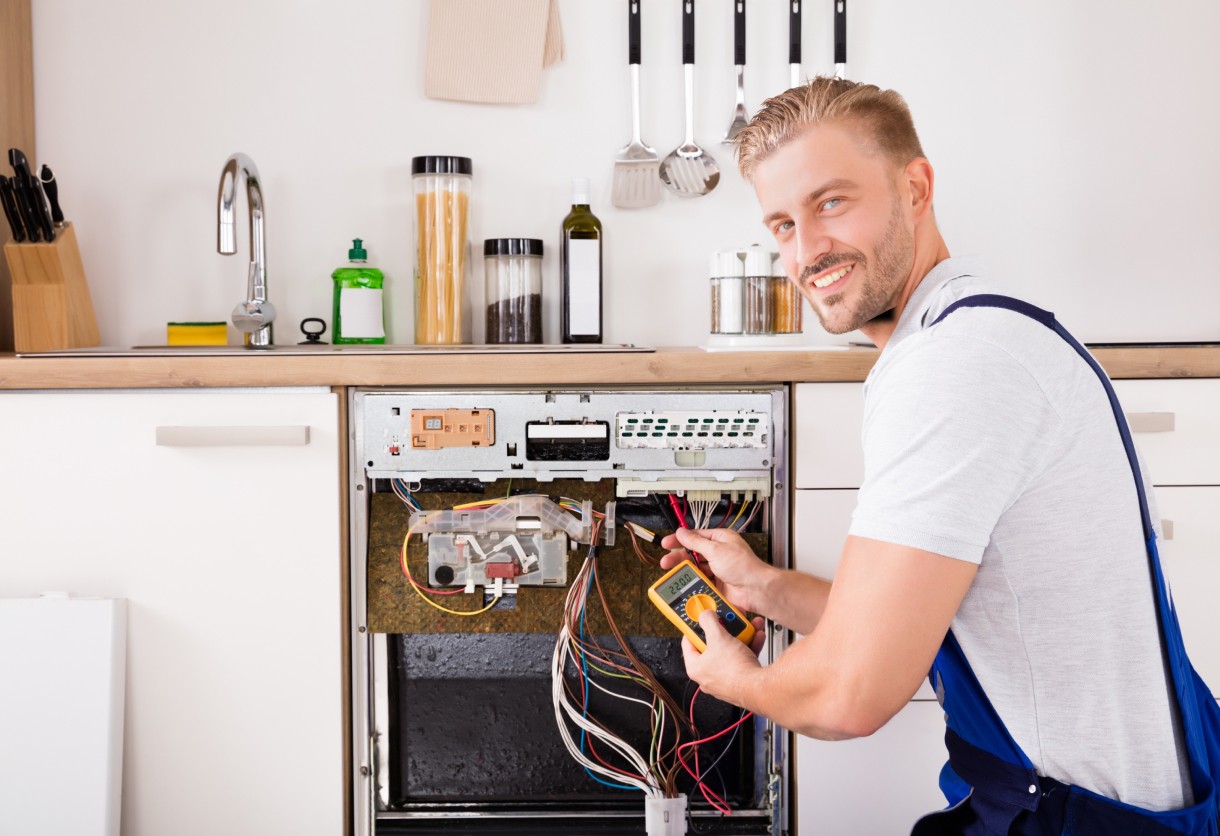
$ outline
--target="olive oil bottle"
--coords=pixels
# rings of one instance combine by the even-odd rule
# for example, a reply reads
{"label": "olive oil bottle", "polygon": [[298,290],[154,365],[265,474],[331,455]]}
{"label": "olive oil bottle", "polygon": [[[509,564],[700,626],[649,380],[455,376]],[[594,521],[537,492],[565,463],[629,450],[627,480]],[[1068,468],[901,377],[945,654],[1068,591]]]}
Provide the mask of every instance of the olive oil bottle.
{"label": "olive oil bottle", "polygon": [[591,211],[589,197],[589,180],[576,178],[573,182],[573,206],[562,222],[560,255],[561,273],[561,327],[563,343],[601,343],[603,339],[602,261],[603,243],[602,223]]}

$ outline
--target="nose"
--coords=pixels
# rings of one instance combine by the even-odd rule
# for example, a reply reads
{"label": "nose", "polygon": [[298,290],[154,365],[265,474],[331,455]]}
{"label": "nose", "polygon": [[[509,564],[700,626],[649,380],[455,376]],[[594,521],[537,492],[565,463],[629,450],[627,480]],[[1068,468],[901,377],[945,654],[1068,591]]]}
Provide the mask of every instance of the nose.
{"label": "nose", "polygon": [[794,277],[799,279],[801,271],[815,264],[833,250],[833,242],[821,224],[811,220],[797,222],[794,255],[797,269]]}

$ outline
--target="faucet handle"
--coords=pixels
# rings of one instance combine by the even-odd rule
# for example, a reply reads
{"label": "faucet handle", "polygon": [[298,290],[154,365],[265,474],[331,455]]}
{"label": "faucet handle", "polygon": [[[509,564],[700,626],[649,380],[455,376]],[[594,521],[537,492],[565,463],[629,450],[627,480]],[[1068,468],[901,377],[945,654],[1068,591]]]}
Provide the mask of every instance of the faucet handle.
{"label": "faucet handle", "polygon": [[244,301],[237,304],[232,313],[232,321],[235,327],[240,331],[247,334],[251,334],[266,326],[268,326],[275,320],[276,312],[274,305],[268,301]]}

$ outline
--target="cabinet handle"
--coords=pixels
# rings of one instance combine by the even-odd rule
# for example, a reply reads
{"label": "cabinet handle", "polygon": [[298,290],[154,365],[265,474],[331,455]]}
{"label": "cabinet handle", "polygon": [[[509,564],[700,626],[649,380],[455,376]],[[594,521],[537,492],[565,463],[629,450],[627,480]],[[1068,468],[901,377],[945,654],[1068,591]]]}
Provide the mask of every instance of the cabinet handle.
{"label": "cabinet handle", "polygon": [[1161,519],[1161,525],[1162,539],[1167,541],[1173,539],[1174,529],[1174,524],[1172,520],[1166,519]]}
{"label": "cabinet handle", "polygon": [[156,426],[156,446],[173,447],[279,446],[303,446],[309,443],[309,426]]}
{"label": "cabinet handle", "polygon": [[1137,413],[1128,413],[1126,416],[1129,427],[1132,432],[1150,433],[1155,432],[1169,432],[1175,430],[1175,412],[1139,412]]}

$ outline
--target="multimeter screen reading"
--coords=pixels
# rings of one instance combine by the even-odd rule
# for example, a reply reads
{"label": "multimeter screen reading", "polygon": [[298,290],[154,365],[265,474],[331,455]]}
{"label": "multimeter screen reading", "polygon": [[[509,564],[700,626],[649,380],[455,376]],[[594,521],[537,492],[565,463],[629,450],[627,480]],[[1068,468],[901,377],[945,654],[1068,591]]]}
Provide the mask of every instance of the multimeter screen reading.
{"label": "multimeter screen reading", "polygon": [[677,599],[687,587],[700,579],[692,568],[686,567],[673,576],[665,583],[661,593],[666,602],[671,603]]}

